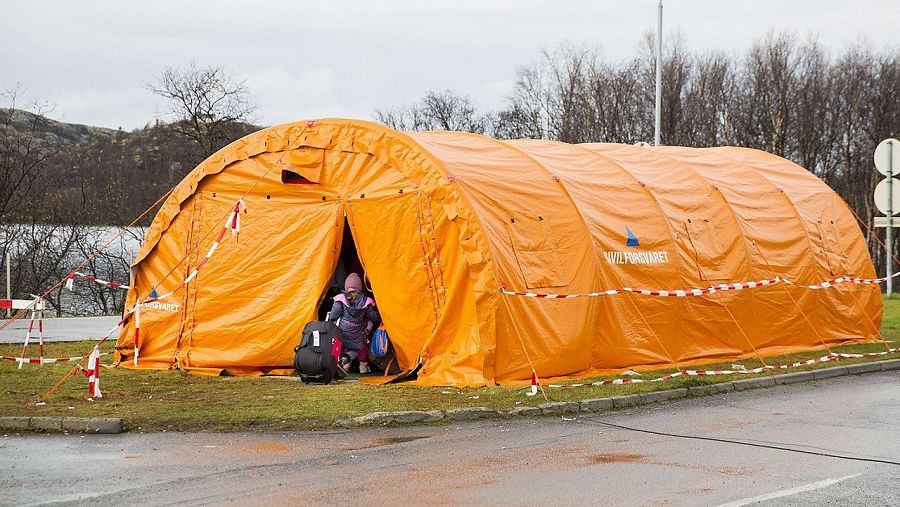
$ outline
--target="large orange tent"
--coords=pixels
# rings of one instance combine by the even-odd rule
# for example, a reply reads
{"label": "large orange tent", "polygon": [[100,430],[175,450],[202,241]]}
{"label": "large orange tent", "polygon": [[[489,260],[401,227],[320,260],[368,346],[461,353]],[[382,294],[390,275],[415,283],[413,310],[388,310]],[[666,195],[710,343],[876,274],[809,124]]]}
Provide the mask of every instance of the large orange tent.
{"label": "large orange tent", "polygon": [[[402,133],[367,121],[322,119],[267,128],[236,141],[204,161],[182,181],[160,209],[135,260],[127,308],[151,295],[176,291],[170,298],[142,305],[139,368],[176,368],[199,373],[257,374],[289,370],[302,325],[316,317],[340,257],[351,245],[365,270],[402,368],[420,367],[418,384],[474,386],[528,380],[534,367],[540,377],[585,376],[596,373],[754,357],[810,350],[840,343],[875,339],[883,310],[878,286],[847,283],[817,291],[784,284],[691,297],[651,297],[632,293],[569,299],[539,299],[503,294],[500,290],[578,295],[622,286],[669,290],[781,277],[803,285],[846,275],[872,278],[875,273],[860,230],[843,200],[810,172],[778,156],[745,148],[652,148],[611,144],[571,144],[538,140],[503,141],[461,132]],[[178,287],[199,264],[240,197],[247,206],[237,238],[227,236],[196,277]],[[119,366],[132,367],[136,319],[129,317],[117,342]]]}

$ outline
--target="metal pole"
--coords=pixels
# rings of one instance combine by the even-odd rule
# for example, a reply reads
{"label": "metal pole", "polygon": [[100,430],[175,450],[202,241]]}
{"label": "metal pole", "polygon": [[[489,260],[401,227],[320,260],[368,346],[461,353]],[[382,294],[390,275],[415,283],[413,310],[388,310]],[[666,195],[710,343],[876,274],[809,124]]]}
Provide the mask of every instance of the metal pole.
{"label": "metal pole", "polygon": [[[6,268],[6,298],[11,300],[11,256],[9,246],[6,252],[5,260]],[[6,314],[7,318],[11,318],[11,309],[7,309]]]}
{"label": "metal pole", "polygon": [[893,244],[892,223],[893,205],[892,201],[893,157],[893,142],[888,142],[887,181],[887,189],[888,199],[887,214],[886,243],[887,249],[885,263],[886,261],[886,276],[888,277],[886,283],[886,293],[889,298],[892,294],[892,285],[893,265],[892,258]]}
{"label": "metal pole", "polygon": [[655,146],[661,146],[661,90],[662,68],[662,27],[663,7],[662,0],[659,0],[658,7],[658,21],[656,41],[656,70],[655,101]]}

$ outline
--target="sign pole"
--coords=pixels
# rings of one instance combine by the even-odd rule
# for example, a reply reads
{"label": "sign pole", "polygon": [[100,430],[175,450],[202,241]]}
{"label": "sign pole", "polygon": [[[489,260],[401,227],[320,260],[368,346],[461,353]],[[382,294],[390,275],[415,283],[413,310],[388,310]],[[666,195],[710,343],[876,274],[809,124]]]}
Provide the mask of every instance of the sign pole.
{"label": "sign pole", "polygon": [[886,285],[886,294],[889,298],[892,294],[892,285],[893,263],[892,258],[893,244],[892,231],[893,225],[892,220],[893,208],[892,203],[893,158],[893,143],[888,143],[887,172],[888,202],[886,214],[887,221],[886,236],[886,274],[887,278]]}

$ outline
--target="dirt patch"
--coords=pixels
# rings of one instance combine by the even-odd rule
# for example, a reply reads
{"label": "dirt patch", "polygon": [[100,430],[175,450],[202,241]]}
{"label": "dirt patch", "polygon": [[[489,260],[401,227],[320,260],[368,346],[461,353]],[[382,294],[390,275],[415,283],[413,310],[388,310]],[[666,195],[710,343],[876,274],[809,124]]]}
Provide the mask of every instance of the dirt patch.
{"label": "dirt patch", "polygon": [[266,444],[260,444],[254,447],[254,449],[260,452],[287,452],[292,449],[288,446],[283,444],[276,444],[275,442],[271,442]]}
{"label": "dirt patch", "polygon": [[618,453],[610,453],[606,454],[601,454],[590,457],[591,463],[596,464],[623,463],[645,462],[647,457],[645,455]]}

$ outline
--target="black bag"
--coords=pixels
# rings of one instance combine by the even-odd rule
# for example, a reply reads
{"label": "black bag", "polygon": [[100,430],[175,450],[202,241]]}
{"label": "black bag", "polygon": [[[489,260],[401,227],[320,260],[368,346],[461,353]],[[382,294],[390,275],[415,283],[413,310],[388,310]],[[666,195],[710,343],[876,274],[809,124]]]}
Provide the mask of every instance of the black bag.
{"label": "black bag", "polygon": [[378,370],[382,371],[385,376],[394,375],[401,373],[401,370],[398,364],[392,343],[388,340],[386,353],[381,357],[370,355],[369,358],[369,363]]}
{"label": "black bag", "polygon": [[331,322],[314,321],[306,324],[303,330],[300,344],[295,349],[294,367],[298,372],[302,382],[328,384],[334,379],[337,368],[337,362],[332,353],[333,347],[340,346],[342,337],[340,328]]}

